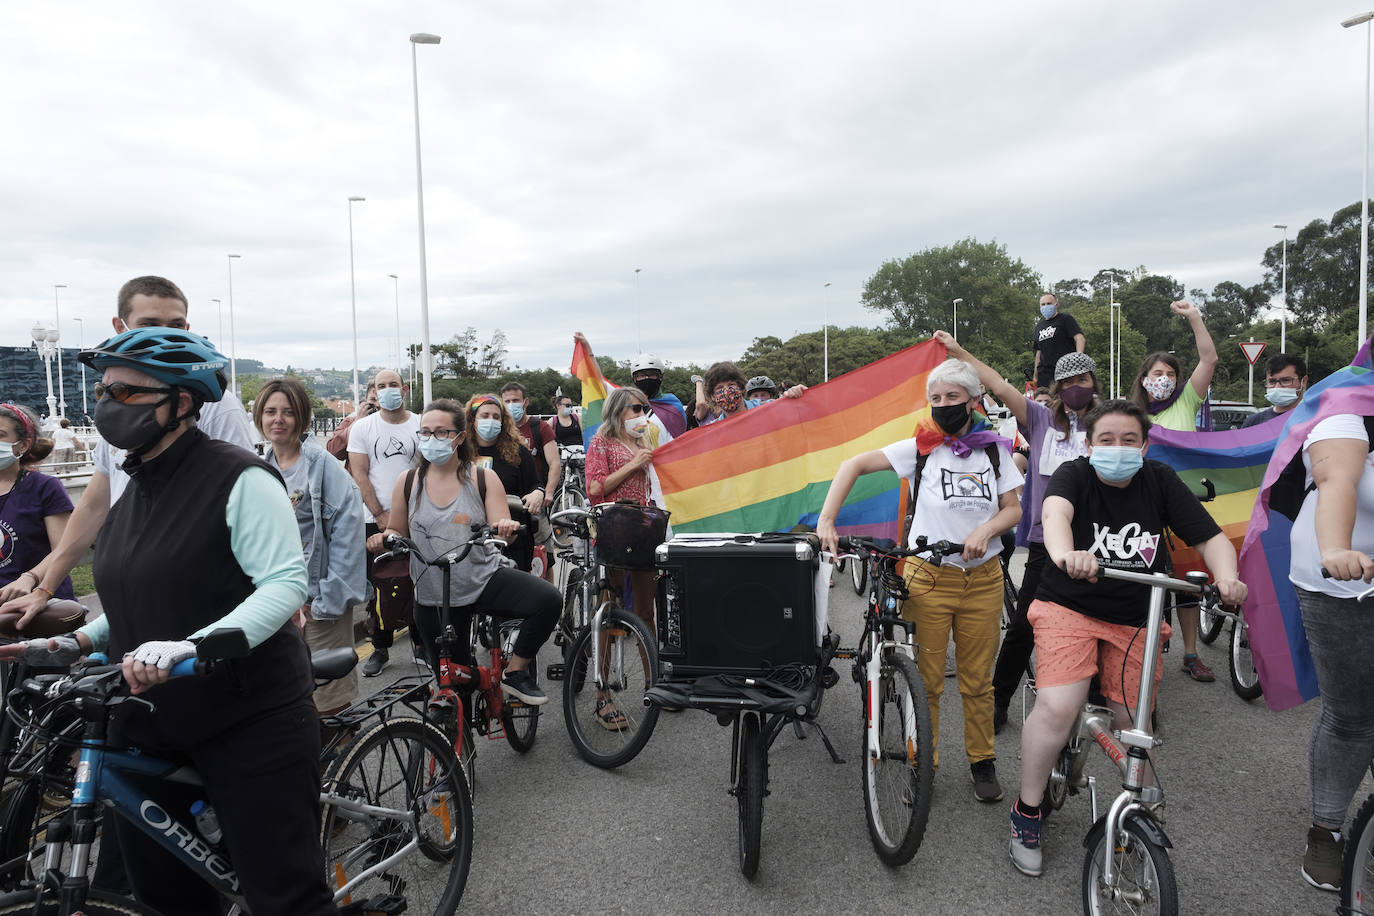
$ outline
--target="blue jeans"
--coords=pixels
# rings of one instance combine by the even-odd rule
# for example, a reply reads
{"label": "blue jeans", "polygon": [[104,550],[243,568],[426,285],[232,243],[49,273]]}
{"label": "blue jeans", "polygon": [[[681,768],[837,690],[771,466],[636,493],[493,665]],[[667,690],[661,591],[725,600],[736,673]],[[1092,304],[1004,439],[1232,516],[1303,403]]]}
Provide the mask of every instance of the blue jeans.
{"label": "blue jeans", "polygon": [[1374,757],[1374,660],[1374,605],[1297,589],[1304,625],[1316,667],[1323,708],[1311,735],[1309,747],[1309,772],[1313,823],[1334,830],[1342,830],[1350,803]]}

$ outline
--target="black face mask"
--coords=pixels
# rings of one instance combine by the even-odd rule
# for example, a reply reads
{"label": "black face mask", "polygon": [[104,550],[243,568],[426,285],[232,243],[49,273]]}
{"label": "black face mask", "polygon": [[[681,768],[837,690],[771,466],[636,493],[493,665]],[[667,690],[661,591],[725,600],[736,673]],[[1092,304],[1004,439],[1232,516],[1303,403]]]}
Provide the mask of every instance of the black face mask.
{"label": "black face mask", "polygon": [[[167,398],[152,404],[125,404],[108,397],[98,402],[94,418],[96,427],[102,438],[115,447],[125,449],[135,456],[155,445],[169,429],[168,425],[160,424],[156,418],[157,409],[171,400]],[[174,429],[177,421],[174,417],[169,427]]]}
{"label": "black face mask", "polygon": [[931,408],[932,417],[938,426],[948,435],[957,435],[969,421],[969,404],[966,402],[958,404],[935,406]]}
{"label": "black face mask", "polygon": [[660,392],[662,382],[661,378],[656,378],[650,377],[639,380],[635,380],[633,384],[643,392],[647,398],[652,399]]}

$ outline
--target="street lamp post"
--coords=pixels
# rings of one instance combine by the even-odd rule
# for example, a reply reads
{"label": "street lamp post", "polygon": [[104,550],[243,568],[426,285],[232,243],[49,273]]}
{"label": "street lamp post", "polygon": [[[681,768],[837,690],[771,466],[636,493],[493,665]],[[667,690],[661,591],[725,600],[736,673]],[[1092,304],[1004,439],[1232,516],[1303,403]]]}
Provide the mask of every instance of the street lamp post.
{"label": "street lamp post", "polygon": [[230,352],[231,370],[230,389],[237,397],[236,376],[236,349],[234,316],[232,266],[233,260],[242,258],[237,254],[228,254],[229,302],[230,332]]}
{"label": "street lamp post", "polygon": [[[824,360],[823,365],[824,381],[828,381],[828,296],[826,296],[823,312],[823,342]],[[825,282],[822,289],[831,287],[832,282]]]}
{"label": "street lamp post", "polygon": [[52,360],[57,351],[58,333],[56,329],[36,322],[31,332],[38,354],[44,363],[46,371],[48,418],[51,423],[56,417],[57,402],[52,383]]}
{"label": "street lamp post", "polygon": [[637,346],[637,353],[643,353],[642,342],[640,297],[639,292],[639,278],[642,268],[634,268],[634,289],[636,324]]}
{"label": "street lamp post", "polygon": [[349,196],[348,201],[349,226],[350,284],[352,328],[353,363],[353,402],[355,412],[360,404],[358,343],[356,307],[356,294],[354,264],[353,224],[353,203],[362,202],[366,198],[359,196]]}
{"label": "street lamp post", "polygon": [[[83,361],[80,366],[81,378],[82,400],[82,419],[83,425],[87,422],[85,418],[89,416],[87,398],[87,388],[85,371],[86,367]],[[79,351],[84,350],[84,320],[79,317],[74,317],[73,320],[78,323],[79,331],[79,339],[78,341]]]}
{"label": "street lamp post", "polygon": [[1281,339],[1279,353],[1286,353],[1286,318],[1288,307],[1286,289],[1286,234],[1287,224],[1274,224],[1273,228],[1283,229],[1282,268],[1282,295],[1281,318]]}
{"label": "street lamp post", "polygon": [[[62,354],[59,346],[57,354],[58,376],[58,410],[57,417],[61,418],[65,417],[65,389],[63,375]],[[67,288],[66,284],[54,284],[55,324],[60,340],[60,307],[58,289]]]}
{"label": "street lamp post", "polygon": [[421,44],[440,44],[441,36],[425,33],[413,33],[409,38],[412,45],[412,66],[415,134],[417,194],[419,236],[420,298],[421,309],[424,404],[433,401],[431,361],[431,344],[429,320],[422,167],[421,158],[420,120],[418,94],[418,70],[416,45]]}
{"label": "street lamp post", "polygon": [[1108,385],[1109,397],[1113,399],[1116,397],[1116,315],[1114,299],[1114,285],[1115,275],[1114,271],[1108,271],[1109,277],[1109,374]]}
{"label": "street lamp post", "polygon": [[957,344],[958,338],[957,313],[957,306],[964,301],[963,298],[957,298],[953,300],[953,338]]}
{"label": "street lamp post", "polygon": [[393,281],[394,291],[396,326],[396,361],[395,368],[399,372],[403,364],[402,345],[400,326],[399,297],[399,282],[398,275],[394,274],[387,274]]}
{"label": "street lamp post", "polygon": [[[1374,26],[1367,26],[1366,35],[1365,125],[1364,134],[1364,151],[1362,177],[1360,270],[1358,335],[1356,344],[1357,350],[1365,342],[1367,334],[1368,263],[1369,214],[1368,203],[1370,112],[1370,76],[1371,30]],[[1374,10],[1349,18],[1340,24],[1347,29],[1374,20]]]}
{"label": "street lamp post", "polygon": [[217,341],[222,344],[224,338],[223,317],[223,309],[222,300],[218,299],[209,300],[217,305],[219,328],[219,334]]}

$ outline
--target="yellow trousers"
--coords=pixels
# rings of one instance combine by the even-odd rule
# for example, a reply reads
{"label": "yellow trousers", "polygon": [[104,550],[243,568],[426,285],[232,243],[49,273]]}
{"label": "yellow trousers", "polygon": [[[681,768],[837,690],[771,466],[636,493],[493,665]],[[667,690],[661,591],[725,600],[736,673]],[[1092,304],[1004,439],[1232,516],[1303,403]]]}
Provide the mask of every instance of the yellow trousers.
{"label": "yellow trousers", "polygon": [[993,723],[994,694],[992,676],[1000,638],[1000,616],[1003,597],[1003,574],[1001,562],[995,557],[968,571],[952,565],[939,566],[908,559],[904,574],[911,597],[902,605],[903,618],[914,622],[918,667],[926,688],[931,715],[936,766],[939,762],[939,733],[940,701],[943,693],[947,645],[953,631],[958,687],[962,699],[965,750],[970,764],[995,758]]}

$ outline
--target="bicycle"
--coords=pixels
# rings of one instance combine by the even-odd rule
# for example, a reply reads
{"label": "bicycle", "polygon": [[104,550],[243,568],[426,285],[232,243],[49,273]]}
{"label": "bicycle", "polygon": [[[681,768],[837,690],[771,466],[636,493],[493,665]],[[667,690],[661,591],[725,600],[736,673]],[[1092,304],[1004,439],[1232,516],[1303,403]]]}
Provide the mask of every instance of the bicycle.
{"label": "bicycle", "polygon": [[[589,525],[600,510],[575,507],[556,512],[550,520],[580,542],[580,550],[568,550],[558,555],[574,565],[565,592],[564,609],[553,638],[563,649],[563,663],[548,665],[548,680],[562,680],[565,723],[575,749],[585,761],[601,768],[615,768],[633,759],[646,745],[656,725],[660,710],[645,699],[658,673],[658,648],[652,631],[639,616],[625,609],[611,587],[606,568],[600,564]],[[622,721],[605,719],[608,708],[618,711]]]}
{"label": "bicycle", "polygon": [[[459,663],[460,638],[452,619],[451,594],[451,567],[464,561],[475,546],[506,547],[506,541],[494,536],[492,526],[473,524],[472,538],[459,548],[435,558],[425,557],[410,539],[397,535],[387,535],[382,543],[386,550],[374,563],[409,553],[425,565],[442,570],[439,634],[435,638],[439,668],[434,673],[435,687],[429,696],[422,716],[446,736],[463,768],[470,790],[475,791],[475,733],[494,740],[504,737],[515,752],[526,753],[532,749],[536,737],[540,712],[538,707],[504,695],[500,685],[519,627],[519,620],[497,621],[499,612],[473,610],[467,641],[474,664]],[[484,665],[476,661],[482,649],[489,651],[490,664]],[[531,666],[531,676],[537,679],[537,667]]]}
{"label": "bicycle", "polygon": [[[588,505],[584,481],[585,450],[583,446],[572,446],[559,444],[558,448],[562,469],[560,480],[552,501],[550,520],[558,513],[569,508],[584,508]],[[572,546],[573,533],[555,524],[552,537],[555,547],[562,551]]]}
{"label": "bicycle", "polygon": [[1346,838],[1346,848],[1342,868],[1339,912],[1348,916],[1369,916],[1374,913],[1374,794],[1370,794],[1358,810]]}
{"label": "bicycle", "polygon": [[[1087,788],[1094,822],[1084,842],[1086,851],[1082,876],[1082,897],[1084,914],[1111,912],[1174,914],[1178,911],[1176,876],[1167,851],[1171,846],[1160,821],[1164,798],[1162,785],[1144,785],[1145,769],[1150,762],[1147,752],[1159,743],[1152,732],[1150,714],[1155,702],[1155,674],[1159,663],[1160,635],[1166,590],[1199,594],[1211,605],[1219,605],[1219,593],[1203,572],[1188,572],[1184,581],[1161,573],[1148,574],[1102,567],[1099,575],[1151,587],[1139,689],[1132,728],[1113,734],[1113,710],[1087,702],[1081,709],[1068,740],[1051,770],[1042,805],[1046,817],[1064,805],[1067,797]],[[1096,778],[1084,774],[1086,759],[1085,748],[1091,743],[1099,747],[1122,774],[1122,790],[1112,802],[1106,814],[1099,817]]]}
{"label": "bicycle", "polygon": [[[320,796],[323,811],[321,839],[334,900],[345,913],[453,912],[465,887],[473,843],[470,797],[461,769],[441,733],[419,720],[386,714],[395,701],[378,708],[358,704],[333,719],[340,728],[326,750],[333,753]],[[153,913],[149,907],[90,888],[91,855],[104,807],[130,822],[214,889],[230,907],[246,911],[232,862],[213,836],[205,836],[159,797],[158,786],[203,784],[186,762],[106,744],[110,710],[126,702],[149,703],[128,693],[120,668],[97,655],[63,675],[42,675],[26,680],[16,692],[28,700],[30,716],[23,718],[24,704],[12,702],[7,711],[26,729],[47,736],[46,757],[66,763],[73,748],[80,748],[69,808],[44,825],[42,846],[29,853],[29,868],[42,854],[42,867],[23,888],[0,898],[0,913]],[[198,657],[173,666],[173,677],[204,674],[247,654],[247,642],[240,630],[216,630],[199,642]],[[54,718],[73,711],[82,721],[80,740],[51,731]]]}

